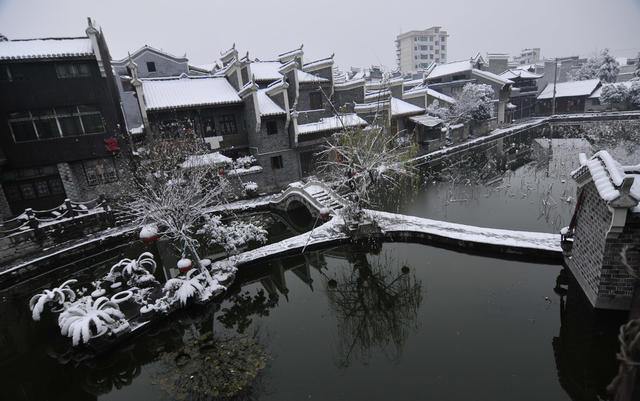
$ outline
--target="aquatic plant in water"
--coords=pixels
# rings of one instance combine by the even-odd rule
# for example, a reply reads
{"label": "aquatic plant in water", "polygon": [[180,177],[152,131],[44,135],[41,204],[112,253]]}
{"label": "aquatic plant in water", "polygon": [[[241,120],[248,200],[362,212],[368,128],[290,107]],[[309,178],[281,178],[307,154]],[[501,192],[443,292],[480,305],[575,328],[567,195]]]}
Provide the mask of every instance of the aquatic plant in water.
{"label": "aquatic plant in water", "polygon": [[265,368],[270,358],[269,354],[255,338],[245,335],[241,335],[224,338],[215,338],[211,331],[198,338],[187,343],[180,349],[175,352],[166,353],[161,356],[162,366],[158,374],[154,376],[154,384],[157,384],[171,396],[177,400],[222,399],[254,399],[251,395],[255,396],[255,390],[260,384],[259,380],[260,374]]}

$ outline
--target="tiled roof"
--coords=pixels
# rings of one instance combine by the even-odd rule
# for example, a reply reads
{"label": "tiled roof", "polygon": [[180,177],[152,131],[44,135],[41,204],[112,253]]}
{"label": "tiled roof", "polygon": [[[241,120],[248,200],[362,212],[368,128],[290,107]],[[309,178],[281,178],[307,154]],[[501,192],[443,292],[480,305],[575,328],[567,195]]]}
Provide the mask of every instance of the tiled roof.
{"label": "tiled roof", "polygon": [[82,56],[90,56],[94,55],[90,38],[62,38],[60,39],[44,39],[22,40],[6,41],[0,42],[0,60],[36,59],[45,58],[75,57]]}
{"label": "tiled roof", "polygon": [[255,61],[250,64],[251,72],[255,78],[256,81],[274,81],[279,79],[283,76],[278,70],[283,64],[278,61]]}
{"label": "tiled roof", "polygon": [[285,114],[285,110],[275,103],[266,93],[267,89],[262,89],[257,91],[258,100],[258,104],[261,116],[267,116]]}
{"label": "tiled roof", "polygon": [[212,105],[241,103],[242,101],[235,90],[225,78],[205,77],[188,77],[184,75],[178,78],[162,79],[141,79],[145,102],[147,110],[157,110]]}
{"label": "tiled roof", "polygon": [[301,83],[314,83],[325,82],[329,82],[329,80],[325,78],[320,77],[310,73],[305,72],[301,70],[297,70],[298,77],[298,81]]}
{"label": "tiled roof", "polygon": [[412,104],[396,98],[392,97],[391,100],[391,106],[392,116],[395,117],[407,115],[412,114],[417,114],[424,113],[425,109],[421,107]]}
{"label": "tiled roof", "polygon": [[[556,85],[556,98],[580,96],[589,96],[597,89],[600,84],[600,79],[591,79],[593,80],[574,81],[558,83]],[[536,99],[553,99],[553,92],[554,84],[550,82]]]}

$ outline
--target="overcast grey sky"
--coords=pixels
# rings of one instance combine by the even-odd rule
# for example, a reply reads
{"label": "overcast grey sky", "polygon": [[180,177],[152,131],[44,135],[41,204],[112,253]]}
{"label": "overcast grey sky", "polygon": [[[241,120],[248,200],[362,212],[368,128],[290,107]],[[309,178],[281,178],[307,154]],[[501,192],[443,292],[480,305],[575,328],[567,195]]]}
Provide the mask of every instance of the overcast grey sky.
{"label": "overcast grey sky", "polygon": [[544,57],[591,54],[608,46],[616,56],[632,56],[640,52],[640,0],[511,0],[507,1],[489,0],[371,0],[365,1],[331,0],[312,1],[302,0],[208,0],[158,0],[152,1],[130,0],[0,0],[0,31],[11,39],[53,36],[83,36],[87,16],[93,17],[104,30],[112,56],[117,59],[147,43],[179,56],[186,54],[194,64],[210,63],[234,42],[242,54],[248,50],[251,56],[266,59],[304,43],[305,60],[325,57],[335,52],[337,64],[343,67],[376,64],[395,66],[394,39],[399,32],[439,25],[449,32],[449,61],[467,58],[478,52],[502,52],[515,53],[526,47],[540,47]]}

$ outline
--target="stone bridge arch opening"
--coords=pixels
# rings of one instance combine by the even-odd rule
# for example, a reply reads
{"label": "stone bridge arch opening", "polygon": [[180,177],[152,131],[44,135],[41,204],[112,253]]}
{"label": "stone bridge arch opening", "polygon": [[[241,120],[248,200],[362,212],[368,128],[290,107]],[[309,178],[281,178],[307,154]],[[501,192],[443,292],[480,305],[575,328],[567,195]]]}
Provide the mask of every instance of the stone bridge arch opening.
{"label": "stone bridge arch opening", "polygon": [[285,212],[288,218],[289,223],[297,230],[301,232],[307,231],[313,225],[314,221],[314,217],[311,212],[308,206],[304,203],[296,199],[292,199],[286,206]]}

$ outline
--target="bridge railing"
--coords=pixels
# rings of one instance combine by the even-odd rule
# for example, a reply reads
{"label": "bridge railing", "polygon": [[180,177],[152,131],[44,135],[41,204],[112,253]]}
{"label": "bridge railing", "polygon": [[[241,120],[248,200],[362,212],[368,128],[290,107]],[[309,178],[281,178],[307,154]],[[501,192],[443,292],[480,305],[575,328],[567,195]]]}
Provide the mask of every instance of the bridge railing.
{"label": "bridge railing", "polygon": [[3,221],[0,225],[0,237],[5,237],[17,233],[52,225],[57,223],[89,214],[93,213],[110,212],[110,208],[103,196],[89,201],[78,202],[67,199],[61,204],[53,208],[44,210],[35,210],[31,208],[27,208],[23,213],[13,218]]}

